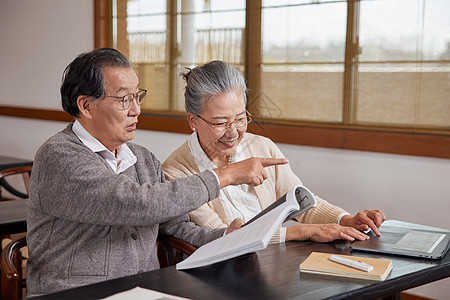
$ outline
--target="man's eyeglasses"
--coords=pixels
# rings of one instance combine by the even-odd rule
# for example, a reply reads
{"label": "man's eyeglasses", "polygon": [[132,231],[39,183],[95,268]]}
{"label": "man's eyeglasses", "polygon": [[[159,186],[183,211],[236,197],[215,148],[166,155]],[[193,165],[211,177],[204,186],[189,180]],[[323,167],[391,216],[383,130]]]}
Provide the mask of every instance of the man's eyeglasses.
{"label": "man's eyeglasses", "polygon": [[224,131],[231,127],[232,124],[234,124],[236,128],[242,127],[247,125],[248,124],[252,121],[252,116],[247,110],[245,111],[246,115],[241,117],[240,117],[233,121],[223,122],[217,123],[213,123],[204,119],[199,115],[195,115],[198,117],[208,124],[213,130],[220,132],[220,131]]}
{"label": "man's eyeglasses", "polygon": [[147,90],[143,89],[139,89],[138,93],[133,93],[122,96],[123,97],[116,96],[102,95],[103,97],[107,97],[119,99],[122,104],[123,109],[126,110],[130,107],[132,103],[135,99],[137,100],[137,104],[139,105],[143,102],[145,97],[147,93]]}

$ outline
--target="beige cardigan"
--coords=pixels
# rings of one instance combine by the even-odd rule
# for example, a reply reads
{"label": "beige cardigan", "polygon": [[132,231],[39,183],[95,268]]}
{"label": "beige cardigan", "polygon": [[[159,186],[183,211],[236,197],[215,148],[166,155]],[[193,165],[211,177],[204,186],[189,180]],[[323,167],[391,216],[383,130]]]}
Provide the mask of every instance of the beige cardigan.
{"label": "beige cardigan", "polygon": [[[268,179],[262,184],[254,188],[256,195],[263,210],[286,193],[296,185],[303,184],[300,180],[292,171],[288,163],[286,165],[267,167]],[[187,141],[172,153],[162,165],[165,173],[166,179],[172,181],[176,178],[185,177],[199,173],[195,160],[190,151]],[[212,228],[227,227],[228,223],[224,208],[219,197],[208,202],[189,214],[193,222],[200,226],[207,226]],[[241,143],[246,158],[255,157],[264,157],[279,158],[284,157],[280,150],[270,139],[249,133],[245,133],[244,137]],[[332,223],[336,223],[340,214],[345,211],[316,196],[318,206],[295,218],[302,223],[319,224]],[[270,243],[280,243],[280,233],[277,232],[272,239]]]}

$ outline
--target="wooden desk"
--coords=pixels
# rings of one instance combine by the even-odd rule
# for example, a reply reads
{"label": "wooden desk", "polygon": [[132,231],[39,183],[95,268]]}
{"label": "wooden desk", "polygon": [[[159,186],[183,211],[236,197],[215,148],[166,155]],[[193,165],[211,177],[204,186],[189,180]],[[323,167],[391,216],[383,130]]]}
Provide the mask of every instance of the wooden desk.
{"label": "wooden desk", "polygon": [[14,167],[29,166],[33,164],[33,162],[32,161],[23,159],[6,156],[0,155],[0,170],[1,170]]}
{"label": "wooden desk", "polygon": [[332,243],[324,244],[309,242],[289,242],[285,244],[269,245],[266,249],[205,267],[184,271],[178,271],[173,267],[135,275],[77,288],[39,297],[35,299],[96,299],[108,296],[138,286],[159,291],[170,294],[195,299],[330,299],[370,299],[397,294],[401,291],[448,277],[450,273],[450,251],[443,259],[436,261],[395,256],[377,255],[360,252],[356,252],[352,255],[392,259],[393,263],[393,270],[386,280],[382,282],[367,281],[358,279],[342,278],[299,273],[298,265],[313,251],[317,251],[342,254],[351,254],[347,243]]}
{"label": "wooden desk", "polygon": [[[0,155],[0,171],[6,169],[17,167],[30,166],[32,166],[33,162],[33,161],[17,158],[6,156]],[[17,190],[7,182],[6,178],[2,178],[0,181],[0,199],[1,197],[2,188],[3,188],[10,193],[21,198],[25,198],[27,194],[23,194],[21,191]]]}
{"label": "wooden desk", "polygon": [[6,235],[23,232],[27,232],[27,225],[26,221],[27,213],[27,206],[26,199],[19,199],[21,200],[4,201],[0,201],[0,236]]}

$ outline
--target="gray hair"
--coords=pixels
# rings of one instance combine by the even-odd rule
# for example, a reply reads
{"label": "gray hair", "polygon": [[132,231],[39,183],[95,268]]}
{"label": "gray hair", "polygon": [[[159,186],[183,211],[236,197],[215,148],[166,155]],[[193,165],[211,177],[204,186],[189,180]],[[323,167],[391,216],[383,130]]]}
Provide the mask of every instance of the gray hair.
{"label": "gray hair", "polygon": [[205,103],[212,100],[217,96],[227,93],[235,89],[241,90],[243,94],[245,104],[247,104],[247,92],[248,90],[242,75],[236,68],[223,61],[215,60],[204,65],[195,67],[194,69],[187,68],[187,71],[181,74],[186,82],[185,93],[185,106],[186,112],[190,112],[197,115],[201,114]]}
{"label": "gray hair", "polygon": [[91,96],[97,98],[104,94],[106,88],[105,85],[103,72],[106,67],[112,67],[131,68],[131,63],[125,56],[115,49],[109,48],[97,49],[81,54],[68,65],[64,71],[60,89],[62,106],[64,110],[77,119],[80,113],[77,103],[77,98],[81,95]]}

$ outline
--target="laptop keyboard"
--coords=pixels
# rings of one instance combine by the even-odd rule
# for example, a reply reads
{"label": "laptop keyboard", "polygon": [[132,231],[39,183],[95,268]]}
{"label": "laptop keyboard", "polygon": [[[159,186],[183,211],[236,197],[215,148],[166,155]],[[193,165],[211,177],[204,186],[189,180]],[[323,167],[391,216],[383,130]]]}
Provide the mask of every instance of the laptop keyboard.
{"label": "laptop keyboard", "polygon": [[445,234],[436,233],[412,230],[399,240],[393,247],[393,248],[397,249],[415,251],[427,253],[431,253],[445,236]]}

